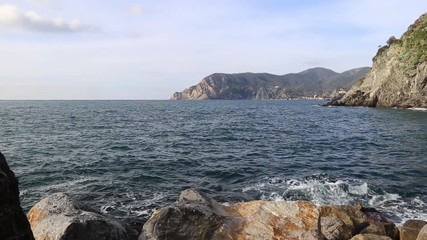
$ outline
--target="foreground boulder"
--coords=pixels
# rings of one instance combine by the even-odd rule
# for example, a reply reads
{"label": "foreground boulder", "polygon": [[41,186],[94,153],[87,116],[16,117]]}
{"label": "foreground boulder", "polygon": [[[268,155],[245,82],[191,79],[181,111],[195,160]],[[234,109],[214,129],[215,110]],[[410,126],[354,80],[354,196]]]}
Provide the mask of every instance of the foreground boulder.
{"label": "foreground boulder", "polygon": [[14,173],[10,169],[3,154],[0,152],[0,238],[10,240],[29,240],[34,239],[29,223],[20,205],[18,183]]}
{"label": "foreground boulder", "polygon": [[93,240],[127,240],[129,237],[124,226],[117,222],[106,217],[92,209],[80,203],[65,193],[57,193],[43,199],[39,202],[29,211],[28,216],[34,236],[36,240],[53,240],[57,239],[66,240],[78,239]]}
{"label": "foreground boulder", "polygon": [[319,239],[319,213],[315,205],[309,202],[302,201],[290,202],[279,202],[257,201],[239,203],[229,206],[224,206],[218,203],[207,195],[195,189],[188,189],[182,193],[177,204],[156,211],[143,227],[143,231],[139,239],[141,240],[180,239],[216,239],[220,240],[233,239],[255,239],[259,240],[268,239],[274,239],[315,240]]}
{"label": "foreground boulder", "polygon": [[[409,220],[405,222],[403,226],[399,228],[400,238],[400,240],[418,240],[417,236],[421,235],[420,232],[423,228],[423,227],[427,225],[427,223],[426,221],[418,220]],[[427,237],[423,239],[426,240],[427,240]]]}

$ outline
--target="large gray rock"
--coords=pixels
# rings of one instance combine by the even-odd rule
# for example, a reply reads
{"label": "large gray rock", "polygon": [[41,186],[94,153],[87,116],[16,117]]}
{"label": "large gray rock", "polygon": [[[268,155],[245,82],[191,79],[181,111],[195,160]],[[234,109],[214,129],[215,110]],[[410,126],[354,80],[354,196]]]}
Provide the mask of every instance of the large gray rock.
{"label": "large gray rock", "polygon": [[183,192],[180,197],[178,203],[173,206],[160,209],[154,212],[150,219],[145,223],[140,239],[149,240],[193,239],[220,240],[238,239],[255,240],[287,239],[302,240],[318,240],[320,232],[318,221],[319,217],[319,213],[316,206],[311,203],[302,201],[290,202],[279,202],[259,201],[245,202],[234,204],[230,206],[224,206],[218,203],[207,195],[195,189],[190,189]]}
{"label": "large gray rock", "polygon": [[124,226],[117,222],[104,216],[87,206],[80,203],[65,193],[57,193],[43,199],[39,202],[29,211],[28,216],[34,236],[36,240],[71,240],[75,239],[96,240],[127,240],[129,237]]}
{"label": "large gray rock", "polygon": [[29,240],[34,239],[33,235],[31,231],[29,223],[20,205],[18,183],[18,181],[14,173],[10,169],[3,154],[0,152],[0,238],[8,240]]}
{"label": "large gray rock", "polygon": [[234,220],[225,212],[222,206],[209,196],[204,193],[192,188],[182,192],[176,205],[160,209],[154,212],[151,217],[144,225],[139,240],[161,240],[209,239],[235,239],[230,235],[231,229],[227,229],[226,221],[231,224]]}

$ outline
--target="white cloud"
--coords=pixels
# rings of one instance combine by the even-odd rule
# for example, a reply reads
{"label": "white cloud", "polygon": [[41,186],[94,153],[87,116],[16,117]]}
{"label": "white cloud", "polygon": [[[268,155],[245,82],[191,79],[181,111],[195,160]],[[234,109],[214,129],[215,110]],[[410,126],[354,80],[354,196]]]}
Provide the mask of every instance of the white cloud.
{"label": "white cloud", "polygon": [[0,5],[0,27],[14,29],[41,32],[98,32],[100,28],[86,24],[82,24],[79,20],[75,19],[70,22],[65,22],[60,18],[48,19],[44,18],[37,13],[33,11],[29,11],[25,12],[13,5]]}
{"label": "white cloud", "polygon": [[143,7],[138,5],[134,5],[129,7],[125,10],[129,13],[134,15],[138,15],[142,13],[143,11]]}

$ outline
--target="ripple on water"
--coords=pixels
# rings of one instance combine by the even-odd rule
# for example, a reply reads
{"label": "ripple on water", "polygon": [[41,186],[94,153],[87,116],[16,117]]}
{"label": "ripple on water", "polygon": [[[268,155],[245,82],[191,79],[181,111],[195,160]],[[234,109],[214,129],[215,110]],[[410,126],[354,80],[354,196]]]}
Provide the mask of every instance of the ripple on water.
{"label": "ripple on water", "polygon": [[10,165],[20,180],[21,198],[24,209],[27,210],[45,195],[61,191],[69,192],[104,212],[117,217],[146,216],[154,209],[175,202],[181,190],[190,187],[195,187],[207,192],[220,201],[229,203],[254,199],[287,200],[308,199],[320,204],[345,204],[359,202],[379,208],[387,212],[398,221],[410,218],[426,219],[427,149],[427,112],[423,111],[374,109],[370,108],[322,108],[315,105],[321,102],[304,101],[119,101],[0,101],[0,124],[2,132],[0,139],[0,149],[6,156]]}

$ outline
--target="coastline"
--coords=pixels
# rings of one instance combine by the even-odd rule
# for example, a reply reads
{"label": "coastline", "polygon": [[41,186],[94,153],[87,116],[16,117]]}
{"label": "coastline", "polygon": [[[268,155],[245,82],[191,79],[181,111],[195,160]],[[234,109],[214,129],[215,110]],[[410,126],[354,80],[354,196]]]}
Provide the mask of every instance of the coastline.
{"label": "coastline", "polygon": [[260,200],[223,205],[219,203],[207,194],[191,187],[181,193],[176,203],[166,207],[155,210],[148,221],[144,222],[139,219],[130,219],[122,221],[109,217],[76,200],[70,194],[57,193],[43,199],[32,208],[27,216],[36,239],[57,239],[52,236],[60,236],[65,239],[79,235],[78,239],[147,240],[190,239],[232,240],[236,239],[259,240],[267,239],[298,240],[370,240],[424,240],[427,235],[427,221],[421,220],[408,220],[401,226],[397,226],[382,213],[373,208],[366,208],[359,204],[353,205],[316,205],[308,201],[268,201]]}

